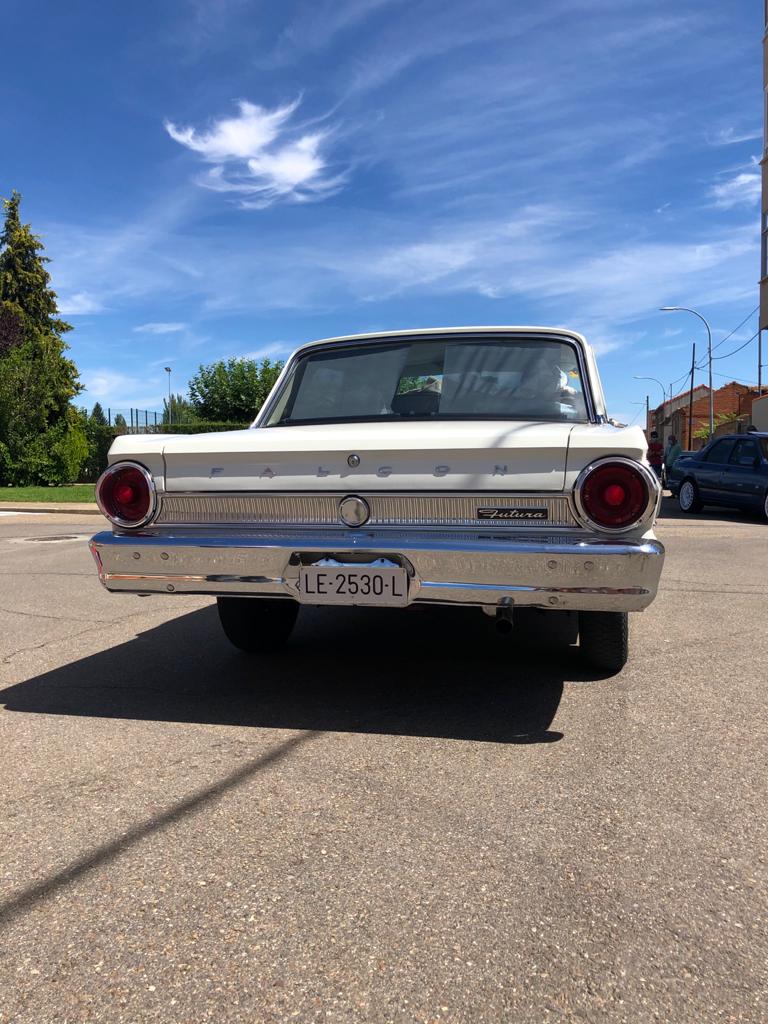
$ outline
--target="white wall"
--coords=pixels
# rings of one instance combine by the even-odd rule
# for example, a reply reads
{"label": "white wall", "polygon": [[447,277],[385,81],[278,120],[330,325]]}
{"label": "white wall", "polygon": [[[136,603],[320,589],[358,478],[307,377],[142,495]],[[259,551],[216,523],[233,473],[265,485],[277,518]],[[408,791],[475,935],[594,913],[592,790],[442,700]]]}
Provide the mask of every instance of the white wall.
{"label": "white wall", "polygon": [[753,402],[751,421],[758,430],[763,431],[768,431],[768,394]]}

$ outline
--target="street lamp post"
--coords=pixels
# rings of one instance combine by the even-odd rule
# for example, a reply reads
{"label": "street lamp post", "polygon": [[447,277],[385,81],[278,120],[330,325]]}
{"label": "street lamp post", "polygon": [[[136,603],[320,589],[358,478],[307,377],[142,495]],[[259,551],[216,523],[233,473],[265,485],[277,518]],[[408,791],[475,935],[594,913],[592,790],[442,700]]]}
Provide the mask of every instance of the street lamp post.
{"label": "street lamp post", "polygon": [[[633,375],[633,379],[642,380],[651,380],[658,384],[662,388],[663,399],[662,406],[666,400],[666,389],[661,381],[654,377]],[[649,409],[648,407],[649,403],[648,396],[646,396],[646,427],[650,427],[649,418]]]}
{"label": "street lamp post", "polygon": [[709,399],[709,437],[711,438],[714,433],[714,404],[712,378],[712,340],[711,329],[709,323],[700,313],[693,309],[686,307],[661,307],[660,311],[686,311],[693,314],[703,322],[706,328],[708,337],[708,377]]}
{"label": "street lamp post", "polygon": [[656,383],[661,387],[663,396],[663,401],[666,401],[667,396],[666,389],[662,382],[658,379],[654,377],[649,376],[645,376],[633,375],[633,379],[642,380],[650,380]]}
{"label": "street lamp post", "polygon": [[166,367],[164,368],[168,375],[168,424],[171,425],[172,421],[171,387],[171,367]]}

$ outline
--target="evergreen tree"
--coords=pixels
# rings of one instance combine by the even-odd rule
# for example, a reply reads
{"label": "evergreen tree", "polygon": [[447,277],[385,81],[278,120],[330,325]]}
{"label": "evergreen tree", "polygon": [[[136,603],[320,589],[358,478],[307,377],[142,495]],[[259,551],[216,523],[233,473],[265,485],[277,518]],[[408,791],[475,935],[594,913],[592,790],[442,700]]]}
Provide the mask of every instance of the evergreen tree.
{"label": "evergreen tree", "polygon": [[114,426],[118,431],[127,432],[127,422],[123,414],[117,413],[114,418]]}
{"label": "evergreen tree", "polygon": [[0,301],[15,307],[22,316],[25,327],[33,326],[43,332],[58,337],[71,330],[72,326],[59,318],[56,302],[56,293],[49,287],[50,276],[44,266],[51,260],[40,254],[45,250],[41,239],[32,233],[30,226],[21,223],[20,214],[21,195],[14,190],[10,199],[4,200],[5,218],[4,230],[0,238]]}
{"label": "evergreen tree", "polygon": [[14,191],[11,198],[4,201],[5,221],[0,240],[0,483],[58,483],[74,480],[87,453],[87,443],[80,414],[70,405],[71,401],[81,390],[75,364],[64,355],[68,347],[62,337],[72,327],[58,316],[55,292],[51,289],[42,242],[20,218],[21,195]]}
{"label": "evergreen tree", "polygon": [[107,419],[99,402],[97,401],[94,405],[89,418],[94,423],[101,426],[107,425]]}

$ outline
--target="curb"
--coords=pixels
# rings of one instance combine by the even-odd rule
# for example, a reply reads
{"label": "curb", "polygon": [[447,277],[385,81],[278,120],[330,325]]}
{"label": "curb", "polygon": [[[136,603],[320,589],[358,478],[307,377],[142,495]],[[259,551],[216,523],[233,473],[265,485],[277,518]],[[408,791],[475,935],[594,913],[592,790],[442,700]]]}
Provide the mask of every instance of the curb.
{"label": "curb", "polygon": [[102,514],[96,507],[92,508],[70,507],[49,507],[41,503],[32,507],[28,506],[21,507],[10,504],[10,503],[0,503],[0,511],[4,511],[20,513],[39,513],[101,516]]}

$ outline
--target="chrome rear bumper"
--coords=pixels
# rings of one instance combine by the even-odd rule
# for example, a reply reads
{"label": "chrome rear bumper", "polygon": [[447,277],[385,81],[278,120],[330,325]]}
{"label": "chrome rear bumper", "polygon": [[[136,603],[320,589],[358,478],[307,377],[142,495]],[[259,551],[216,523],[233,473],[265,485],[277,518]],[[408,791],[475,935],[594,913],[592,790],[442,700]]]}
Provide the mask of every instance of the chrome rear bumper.
{"label": "chrome rear bumper", "polygon": [[549,609],[631,611],[644,609],[655,597],[664,560],[664,546],[657,540],[604,539],[590,534],[531,535],[531,531],[498,533],[372,530],[275,530],[231,531],[196,529],[193,533],[148,531],[125,535],[103,532],[89,542],[102,582],[109,591],[144,594],[165,593],[284,597],[298,600],[299,566],[330,556],[341,562],[368,562],[380,556],[406,566],[409,576],[408,603],[419,602],[492,606],[502,603]]}

